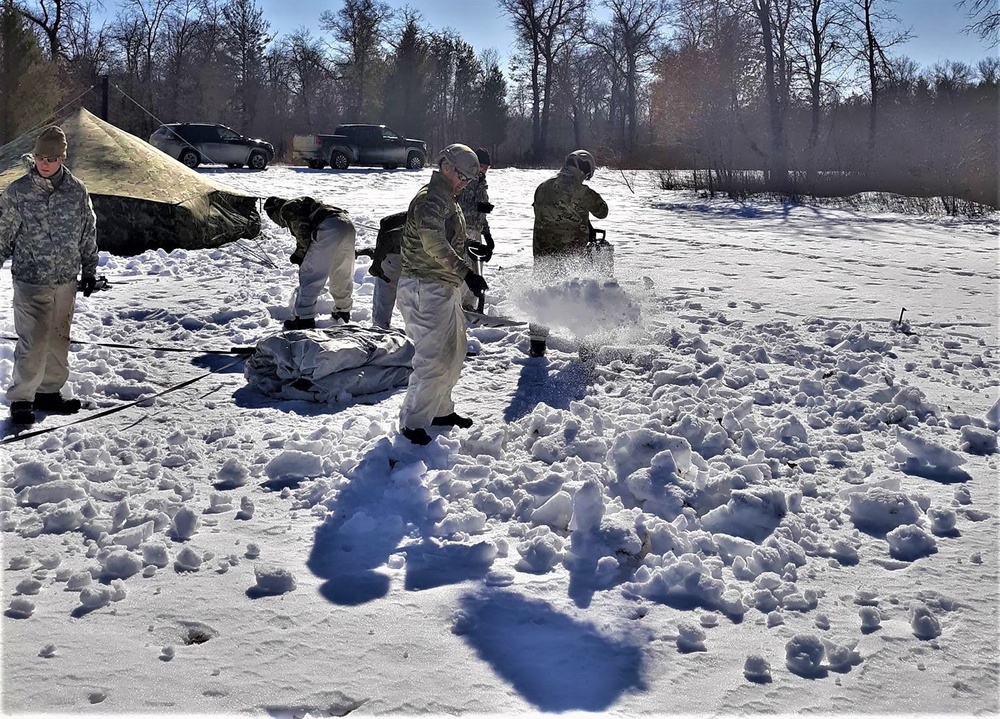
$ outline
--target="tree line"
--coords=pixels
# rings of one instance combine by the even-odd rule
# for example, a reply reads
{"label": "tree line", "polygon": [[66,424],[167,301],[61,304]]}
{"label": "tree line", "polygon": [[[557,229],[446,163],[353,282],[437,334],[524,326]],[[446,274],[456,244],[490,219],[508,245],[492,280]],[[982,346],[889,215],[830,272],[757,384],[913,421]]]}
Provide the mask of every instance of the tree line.
{"label": "tree line", "polygon": [[[218,121],[272,142],[284,156],[294,133],[329,132],[341,122],[380,122],[438,148],[454,140],[489,147],[499,164],[549,165],[576,147],[588,147],[605,165],[690,170],[695,181],[712,192],[765,188],[788,193],[839,194],[866,189],[954,195],[997,207],[997,115],[1000,62],[994,54],[973,65],[947,61],[925,69],[894,50],[910,36],[894,13],[894,0],[496,0],[516,37],[516,49],[504,69],[495,49],[478,51],[453,30],[430,28],[415,9],[395,10],[381,0],[342,0],[338,8],[318,13],[314,28],[277,36],[255,0],[124,0],[113,17],[98,23],[90,0],[0,0],[0,143],[9,140],[68,103],[99,109],[100,76],[111,79],[110,120],[144,138],[163,121]],[[996,44],[999,13],[991,0],[958,0],[954,10],[968,18],[969,32]]]}

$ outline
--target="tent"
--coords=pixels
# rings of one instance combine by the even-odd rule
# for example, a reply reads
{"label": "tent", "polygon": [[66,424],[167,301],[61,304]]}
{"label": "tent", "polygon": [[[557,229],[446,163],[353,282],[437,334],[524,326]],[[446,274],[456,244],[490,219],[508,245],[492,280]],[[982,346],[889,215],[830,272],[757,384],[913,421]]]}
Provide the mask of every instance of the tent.
{"label": "tent", "polygon": [[331,404],[345,402],[356,396],[374,394],[406,385],[411,371],[414,347],[402,331],[349,324],[322,329],[287,331],[260,341],[253,355],[245,362],[244,373],[250,386],[268,396],[288,400],[303,400]]}
{"label": "tent", "polygon": [[[195,249],[215,247],[243,238],[254,238],[260,233],[260,218],[253,195],[228,188],[190,169],[141,139],[110,124],[82,108],[56,122],[66,132],[68,145],[66,166],[87,185],[95,208],[99,249],[118,255],[137,255],[149,249]],[[40,127],[0,147],[0,191],[27,172],[20,156],[32,152]]]}

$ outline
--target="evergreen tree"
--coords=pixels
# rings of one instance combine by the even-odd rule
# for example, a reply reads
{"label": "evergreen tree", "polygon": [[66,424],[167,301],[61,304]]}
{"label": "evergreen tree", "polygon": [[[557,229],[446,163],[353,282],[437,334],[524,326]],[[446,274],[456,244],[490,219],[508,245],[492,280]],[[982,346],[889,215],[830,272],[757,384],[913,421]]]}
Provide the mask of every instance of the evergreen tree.
{"label": "evergreen tree", "polygon": [[5,144],[30,128],[45,121],[60,103],[60,94],[55,64],[46,60],[37,37],[31,30],[12,0],[4,0],[0,10],[0,145]]}
{"label": "evergreen tree", "polygon": [[486,59],[480,86],[479,103],[479,127],[482,143],[491,149],[491,154],[495,155],[497,146],[506,140],[509,118],[509,109],[507,101],[507,83],[495,57]]}
{"label": "evergreen tree", "polygon": [[389,61],[389,70],[385,84],[383,116],[387,124],[400,132],[412,137],[425,137],[428,129],[427,115],[428,101],[426,90],[427,78],[428,46],[416,15],[411,13],[406,16],[399,40]]}

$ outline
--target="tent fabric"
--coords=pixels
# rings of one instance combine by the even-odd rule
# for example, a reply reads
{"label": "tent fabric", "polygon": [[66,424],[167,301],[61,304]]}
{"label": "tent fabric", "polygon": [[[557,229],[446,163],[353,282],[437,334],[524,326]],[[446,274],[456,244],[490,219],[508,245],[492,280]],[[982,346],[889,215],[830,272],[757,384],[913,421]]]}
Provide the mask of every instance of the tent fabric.
{"label": "tent fabric", "polygon": [[[66,133],[68,144],[66,165],[89,189],[97,217],[98,243],[99,249],[118,255],[137,255],[149,249],[197,249],[217,247],[239,239],[256,237],[260,231],[260,219],[254,195],[227,187],[189,168],[143,140],[98,118],[82,108],[56,122]],[[20,156],[32,152],[36,137],[45,128],[38,128],[0,147],[0,191],[26,172]]]}
{"label": "tent fabric", "polygon": [[349,324],[322,329],[288,331],[262,340],[245,364],[244,374],[250,386],[268,396],[280,399],[305,400],[330,404],[347,401],[352,397],[377,393],[406,385],[410,374],[414,348],[402,331]]}

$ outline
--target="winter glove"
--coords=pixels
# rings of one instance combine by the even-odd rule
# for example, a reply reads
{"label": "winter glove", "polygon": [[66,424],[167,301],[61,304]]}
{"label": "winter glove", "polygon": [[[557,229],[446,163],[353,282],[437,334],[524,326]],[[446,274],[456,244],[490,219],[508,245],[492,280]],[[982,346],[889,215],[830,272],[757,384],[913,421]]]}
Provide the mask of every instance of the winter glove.
{"label": "winter glove", "polygon": [[301,266],[305,257],[297,252],[291,255],[289,259],[292,264],[296,265]]}
{"label": "winter glove", "polygon": [[494,205],[492,203],[479,201],[477,204],[477,211],[483,214],[489,214],[494,209]]}
{"label": "winter glove", "polygon": [[492,258],[495,245],[488,224],[484,229],[483,235],[486,243],[486,253],[482,260],[484,263],[489,262]]}
{"label": "winter glove", "polygon": [[485,291],[489,289],[489,288],[484,278],[480,275],[470,270],[465,276],[464,281],[475,296],[480,297],[484,295]]}
{"label": "winter glove", "polygon": [[382,269],[381,263],[373,263],[368,270],[369,274],[384,281],[388,283],[391,281]]}
{"label": "winter glove", "polygon": [[86,275],[82,277],[81,284],[82,292],[84,297],[90,297],[97,287],[97,277]]}

